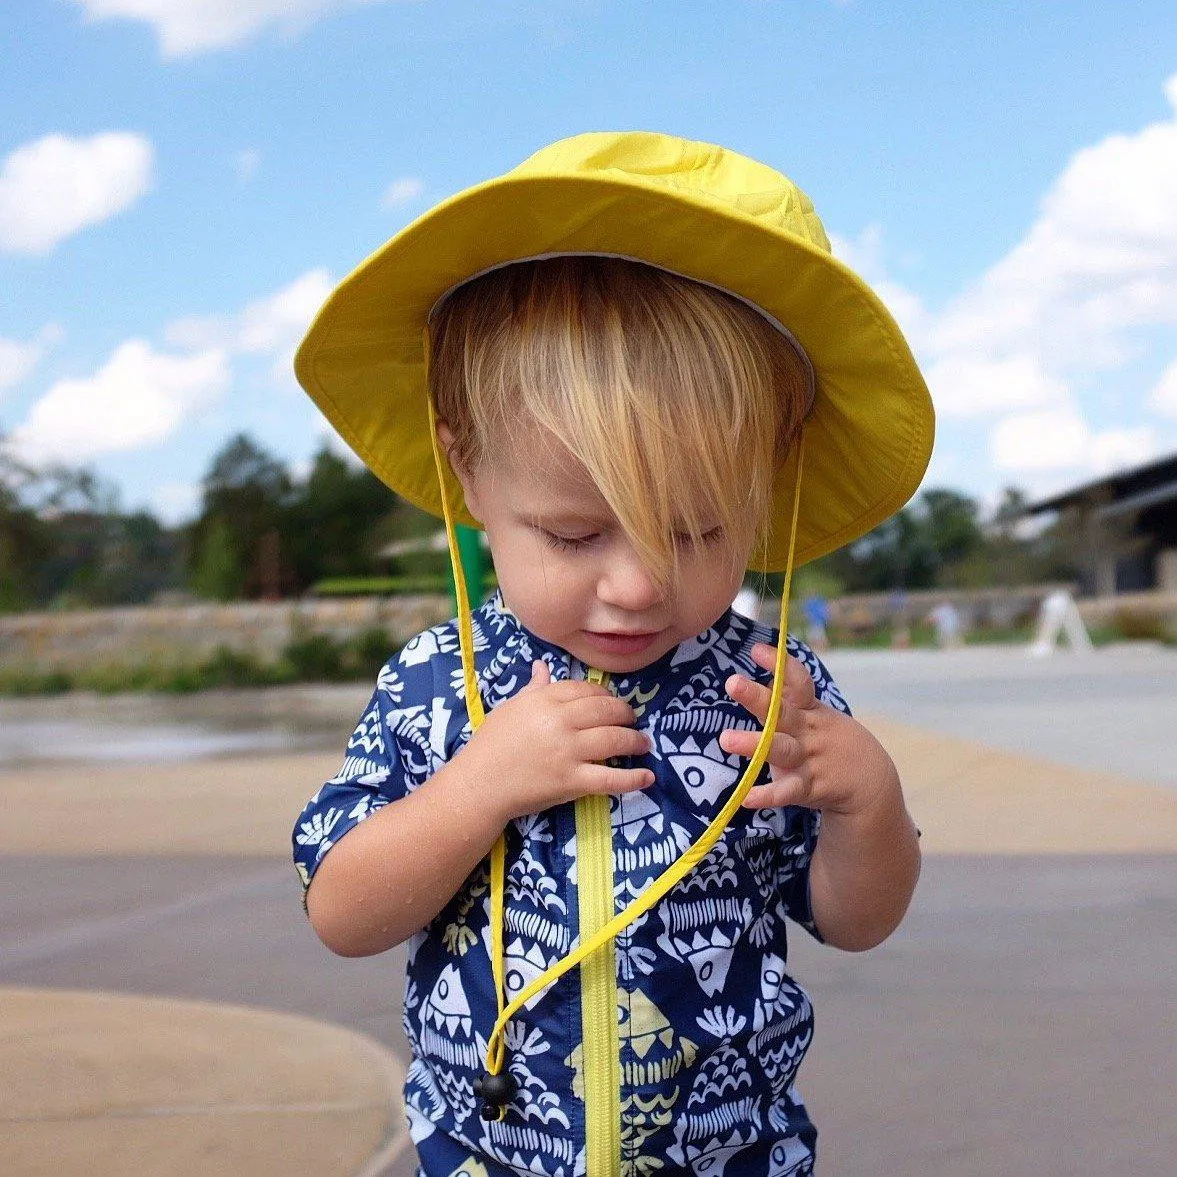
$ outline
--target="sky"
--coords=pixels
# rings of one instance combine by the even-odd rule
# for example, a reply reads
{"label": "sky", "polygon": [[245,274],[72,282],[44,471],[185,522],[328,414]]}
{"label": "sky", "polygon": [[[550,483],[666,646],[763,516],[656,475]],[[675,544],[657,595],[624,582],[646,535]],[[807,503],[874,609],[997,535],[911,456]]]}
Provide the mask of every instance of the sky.
{"label": "sky", "polygon": [[900,322],[933,391],[937,439],[925,486],[954,487],[993,505],[1008,485],[1038,497],[1177,451],[1177,6],[1170,0],[1123,0],[1107,5],[1050,0],[946,4],[941,0],[254,0],[17,0],[0,6],[0,433],[24,460],[90,467],[118,487],[124,509],[149,508],[171,524],[193,516],[212,455],[242,429],[302,474],[324,443],[344,448],[292,377],[291,354],[331,287],[386,240],[442,198],[512,168],[546,143],[587,130],[655,130],[727,146],[789,175],[813,200],[839,256],[871,282]]}

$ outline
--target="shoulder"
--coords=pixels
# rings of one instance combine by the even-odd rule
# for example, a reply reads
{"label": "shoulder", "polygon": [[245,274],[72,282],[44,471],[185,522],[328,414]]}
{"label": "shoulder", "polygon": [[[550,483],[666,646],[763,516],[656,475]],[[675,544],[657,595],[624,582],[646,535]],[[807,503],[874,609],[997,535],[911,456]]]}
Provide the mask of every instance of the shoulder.
{"label": "shoulder", "polygon": [[[391,706],[404,706],[406,701],[419,702],[430,697],[451,701],[456,708],[464,712],[465,683],[458,618],[452,618],[413,635],[381,671],[378,685]],[[509,693],[529,677],[531,651],[518,628],[503,610],[496,593],[471,612],[471,630],[476,673],[485,704],[492,707],[501,693]],[[525,663],[528,672],[520,682],[516,682],[519,663]]]}
{"label": "shoulder", "polygon": [[461,657],[456,618],[432,626],[412,636],[383,666],[378,675],[376,686],[377,697],[384,708],[399,708],[415,703],[421,703],[439,695],[448,693],[452,666],[460,667]]}

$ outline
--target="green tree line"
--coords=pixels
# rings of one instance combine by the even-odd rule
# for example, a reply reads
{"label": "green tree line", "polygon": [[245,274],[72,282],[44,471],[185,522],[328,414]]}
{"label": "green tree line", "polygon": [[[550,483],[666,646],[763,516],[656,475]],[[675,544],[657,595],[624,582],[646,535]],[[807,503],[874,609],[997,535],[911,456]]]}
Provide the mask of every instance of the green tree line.
{"label": "green tree line", "polygon": [[199,512],[192,522],[169,528],[147,510],[123,511],[116,488],[89,471],[56,466],[34,468],[19,460],[0,439],[0,611],[101,606],[150,602],[165,594],[182,594],[210,600],[269,599],[301,595],[327,578],[429,574],[440,582],[446,570],[442,555],[413,552],[391,561],[379,554],[389,542],[435,532],[437,522],[391,492],[365,468],[354,466],[324,445],[303,478],[245,433],[231,438],[213,458],[201,483]]}
{"label": "green tree line", "polygon": [[[57,465],[34,468],[18,460],[0,438],[0,611],[101,606],[149,602],[171,593],[213,600],[272,599],[301,595],[326,580],[397,576],[433,579],[440,587],[449,565],[445,552],[410,552],[391,558],[380,554],[391,542],[436,533],[439,522],[399,498],[371,474],[323,446],[301,478],[247,433],[231,437],[213,458],[201,484],[199,513],[191,523],[169,528],[147,510],[123,511],[116,488],[89,471]],[[1027,536],[1018,525],[1027,500],[1017,489],[1010,489],[991,518],[982,518],[979,502],[956,490],[931,488],[861,540],[797,571],[796,590],[833,596],[843,592],[1023,584],[1073,576],[1073,559],[1058,525]]]}

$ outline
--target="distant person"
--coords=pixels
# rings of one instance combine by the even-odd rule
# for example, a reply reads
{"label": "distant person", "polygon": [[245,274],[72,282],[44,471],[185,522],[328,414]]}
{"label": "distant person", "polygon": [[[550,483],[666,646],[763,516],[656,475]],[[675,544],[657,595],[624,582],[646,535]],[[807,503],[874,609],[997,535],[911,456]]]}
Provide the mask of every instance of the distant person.
{"label": "distant person", "polygon": [[830,608],[826,599],[817,593],[806,596],[802,606],[807,621],[807,640],[814,649],[825,650],[829,647],[828,628],[830,616]]}
{"label": "distant person", "polygon": [[959,610],[949,601],[945,600],[937,604],[928,615],[929,620],[933,626],[937,647],[941,649],[955,648],[961,644],[961,620]]}
{"label": "distant person", "polygon": [[896,589],[889,595],[887,604],[891,630],[891,647],[897,649],[908,649],[911,643],[911,633],[909,613],[909,598],[907,592],[902,589]]}
{"label": "distant person", "polygon": [[582,134],[545,148],[507,175],[467,190],[422,215],[347,278],[322,309],[297,355],[298,376],[338,430],[391,486],[447,521],[486,528],[500,589],[472,612],[455,558],[460,616],[417,635],[383,670],[337,774],[314,795],[294,827],[294,852],[313,929],[338,954],[367,957],[406,941],[407,1117],[423,1176],[719,1172],[746,1177],[812,1173],[817,1132],[793,1084],[814,1028],[810,998],[787,973],[786,916],[841,950],[861,950],[886,940],[906,913],[919,869],[919,845],[892,759],[849,711],[817,654],[785,631],[789,592],[783,592],[779,632],[730,608],[748,567],[778,572],[853,540],[914,494],[931,453],[932,401],[902,335],[873,292],[836,259],[808,199],[768,166],[713,145],[648,132]]}

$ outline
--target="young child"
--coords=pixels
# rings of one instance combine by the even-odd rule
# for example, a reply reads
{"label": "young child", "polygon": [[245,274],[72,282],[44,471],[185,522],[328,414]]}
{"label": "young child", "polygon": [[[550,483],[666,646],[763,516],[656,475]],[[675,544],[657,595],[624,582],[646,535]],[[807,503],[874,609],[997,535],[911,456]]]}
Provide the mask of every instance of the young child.
{"label": "young child", "polygon": [[[294,850],[314,931],[340,955],[370,955],[408,941],[404,1026],[413,1055],[405,1090],[409,1128],[427,1177],[720,1174],[772,1177],[812,1173],[817,1135],[793,1084],[814,1027],[809,996],[786,974],[786,916],[835,947],[861,951],[885,940],[905,914],[920,866],[917,837],[889,756],[854,718],[816,655],[785,632],[790,568],[861,536],[915,493],[930,453],[933,420],[927,391],[900,332],[872,291],[835,259],[809,200],[775,170],[719,147],[648,133],[590,133],[552,144],[504,176],[463,192],[423,215],[349,276],[320,312],[295,361],[300,380],[355,451],[398,493],[447,520],[460,616],[415,636],[383,670],[338,774],[313,797],[294,827]],[[454,537],[455,520],[486,529],[500,588],[470,614]],[[747,567],[787,572],[779,635],[730,609]]]}

